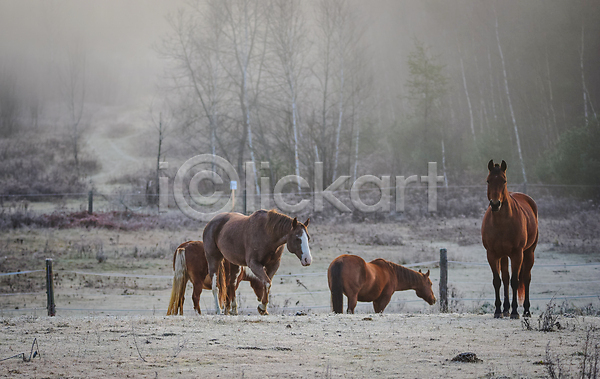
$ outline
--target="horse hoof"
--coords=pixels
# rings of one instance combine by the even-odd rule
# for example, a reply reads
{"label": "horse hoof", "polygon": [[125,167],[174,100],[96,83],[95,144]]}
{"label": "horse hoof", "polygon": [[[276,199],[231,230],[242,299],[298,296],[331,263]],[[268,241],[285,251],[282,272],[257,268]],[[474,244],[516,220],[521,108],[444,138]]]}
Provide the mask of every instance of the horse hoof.
{"label": "horse hoof", "polygon": [[494,318],[501,318],[503,317],[502,313],[495,313],[494,316]]}
{"label": "horse hoof", "polygon": [[510,317],[512,319],[519,319],[520,317],[518,313],[516,314],[511,314]]}
{"label": "horse hoof", "polygon": [[260,315],[269,315],[268,311],[265,309],[263,310],[260,305],[257,308],[258,311]]}

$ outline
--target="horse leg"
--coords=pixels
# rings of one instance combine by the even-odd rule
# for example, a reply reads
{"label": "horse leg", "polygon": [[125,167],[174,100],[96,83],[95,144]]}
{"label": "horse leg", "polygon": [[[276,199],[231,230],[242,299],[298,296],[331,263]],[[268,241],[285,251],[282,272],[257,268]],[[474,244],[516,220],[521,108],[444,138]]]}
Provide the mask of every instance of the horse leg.
{"label": "horse leg", "polygon": [[238,276],[240,272],[240,266],[229,263],[230,271],[227,277],[227,294],[228,292],[227,299],[228,307],[230,311],[229,313],[233,315],[238,315],[238,307],[236,293]]}
{"label": "horse leg", "polygon": [[[264,268],[265,273],[269,279],[269,281],[262,290],[262,295],[261,300],[260,298],[261,303],[258,308],[259,312],[263,315],[267,315],[269,314],[267,309],[269,300],[271,285],[273,276],[274,276],[278,269],[280,264],[278,260],[277,262],[269,266]],[[255,292],[256,294],[256,289]]]}
{"label": "horse leg", "polygon": [[519,280],[520,274],[523,258],[523,252],[521,251],[512,255],[511,262],[511,269],[512,273],[510,282],[513,292],[512,307],[512,311],[510,315],[511,319],[519,319],[518,306],[518,294]]}
{"label": "horse leg", "polygon": [[493,274],[493,284],[495,292],[495,309],[494,318],[501,318],[502,314],[501,307],[502,303],[500,300],[500,289],[502,282],[499,273],[499,259],[490,259],[490,253],[488,253],[488,261]]}
{"label": "horse leg", "polygon": [[358,292],[357,292],[353,294],[347,294],[348,303],[347,308],[347,314],[354,314],[354,311],[358,301]]}
{"label": "horse leg", "polygon": [[534,262],[534,253],[535,245],[527,249],[524,253],[523,264],[521,268],[521,275],[520,279],[524,288],[524,299],[523,306],[524,308],[523,317],[531,317],[530,308],[529,290],[531,279],[531,270],[533,266]]}
{"label": "horse leg", "polygon": [[508,257],[501,257],[500,264],[500,268],[503,286],[504,292],[503,315],[503,317],[509,317],[510,313],[510,304],[509,291],[510,283],[509,262]]}
{"label": "horse leg", "polygon": [[[265,293],[266,291],[264,283],[260,281],[256,280],[252,280],[251,279],[250,284],[254,292],[257,297],[257,301],[261,302],[262,304],[264,297],[265,299]],[[264,304],[264,308],[266,309],[267,308],[268,300],[268,296],[266,296],[266,300]]]}
{"label": "horse leg", "polygon": [[383,313],[384,310],[389,303],[391,299],[392,294],[383,293],[380,297],[373,301],[373,307],[375,312],[378,313]]}
{"label": "horse leg", "polygon": [[262,315],[268,315],[267,306],[268,302],[268,298],[271,286],[271,279],[267,274],[264,266],[260,263],[255,260],[250,260],[248,263],[248,267],[256,277],[262,281],[265,285],[265,290],[264,290],[261,304],[258,305],[258,312]]}
{"label": "horse leg", "polygon": [[262,315],[268,315],[268,305],[269,299],[268,301],[270,290],[270,284],[266,286],[264,288],[262,296],[260,300],[261,301],[257,308],[258,312]]}
{"label": "horse leg", "polygon": [[199,305],[199,301],[202,290],[202,283],[196,284],[194,281],[193,286],[192,300],[194,308],[199,315],[201,315],[201,310]]}
{"label": "horse leg", "polygon": [[209,275],[211,279],[211,286],[214,299],[216,314],[219,315],[221,314],[221,306],[219,300],[219,295],[218,276],[219,268],[222,263],[223,257],[221,253],[217,249],[216,254],[212,254],[209,259],[208,249],[206,249],[206,256],[208,265],[208,269]]}
{"label": "horse leg", "polygon": [[229,284],[230,277],[231,271],[230,263],[224,259],[223,264],[224,272],[221,273],[225,276],[224,282],[225,284],[225,298],[222,305],[223,311],[225,315],[228,315],[231,307],[231,302]]}

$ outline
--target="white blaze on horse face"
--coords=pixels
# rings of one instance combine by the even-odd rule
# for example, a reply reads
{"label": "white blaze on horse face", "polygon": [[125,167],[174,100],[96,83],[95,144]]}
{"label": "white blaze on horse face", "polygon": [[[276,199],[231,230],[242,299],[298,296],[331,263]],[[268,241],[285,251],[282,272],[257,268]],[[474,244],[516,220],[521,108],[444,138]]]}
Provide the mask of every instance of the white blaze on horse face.
{"label": "white blaze on horse face", "polygon": [[308,243],[308,238],[307,234],[305,230],[303,230],[301,238],[301,250],[302,252],[301,263],[303,266],[307,266],[311,264],[312,262],[312,257],[310,251],[310,249]]}

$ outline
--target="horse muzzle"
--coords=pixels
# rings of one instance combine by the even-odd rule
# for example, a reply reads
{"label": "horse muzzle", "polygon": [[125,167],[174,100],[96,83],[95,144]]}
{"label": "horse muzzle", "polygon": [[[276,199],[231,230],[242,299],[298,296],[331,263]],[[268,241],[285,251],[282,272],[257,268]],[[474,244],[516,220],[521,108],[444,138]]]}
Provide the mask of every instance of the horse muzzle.
{"label": "horse muzzle", "polygon": [[308,257],[304,257],[304,256],[300,259],[301,261],[302,266],[309,266],[312,262],[312,257],[309,255]]}
{"label": "horse muzzle", "polygon": [[490,200],[489,204],[493,212],[494,212],[498,211],[501,207],[501,203],[502,204],[500,200]]}

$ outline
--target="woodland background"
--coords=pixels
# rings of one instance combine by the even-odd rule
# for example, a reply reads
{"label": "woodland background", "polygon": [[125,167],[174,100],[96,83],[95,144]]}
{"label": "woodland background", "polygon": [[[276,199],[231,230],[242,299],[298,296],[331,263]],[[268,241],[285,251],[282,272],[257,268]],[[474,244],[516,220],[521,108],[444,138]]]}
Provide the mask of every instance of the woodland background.
{"label": "woodland background", "polygon": [[[272,185],[285,175],[297,174],[314,183],[314,162],[323,162],[325,187],[341,175],[426,175],[428,161],[438,162],[439,175],[444,174],[446,185],[484,184],[488,159],[508,161],[510,184],[564,185],[562,194],[593,198],[599,194],[600,92],[600,3],[586,0],[560,1],[438,1],[271,0],[208,0],[180,2],[109,1],[104,3],[57,1],[0,2],[0,158],[0,195],[10,196],[78,193],[92,186],[130,186],[156,192],[159,161],[182,161],[201,153],[214,153],[227,159],[243,175],[243,161],[270,163],[261,175],[269,175]],[[126,171],[111,171],[100,157],[113,153],[96,142],[100,129],[114,141],[138,133],[120,148],[131,160]],[[167,175],[174,176],[178,166],[172,163]]]}

